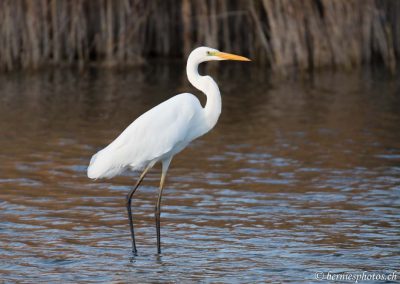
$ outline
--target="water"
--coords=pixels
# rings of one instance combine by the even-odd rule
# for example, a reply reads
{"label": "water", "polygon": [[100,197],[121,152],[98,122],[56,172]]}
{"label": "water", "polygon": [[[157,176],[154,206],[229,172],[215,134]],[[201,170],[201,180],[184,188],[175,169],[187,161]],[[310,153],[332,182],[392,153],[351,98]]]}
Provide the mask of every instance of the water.
{"label": "water", "polygon": [[179,92],[194,91],[188,84],[182,66],[174,64],[160,64],[156,66],[112,71],[91,69],[83,72],[63,70],[26,74],[10,74],[0,76],[0,273],[2,282],[115,282],[210,282],[243,283],[268,282],[315,282],[315,273],[368,272],[390,273],[399,268],[400,162],[400,104],[399,81],[379,71],[344,73],[323,72],[313,77],[286,81],[276,80],[254,67],[224,63],[227,70],[208,69],[217,80],[223,94],[223,113],[216,128],[174,158],[170,169],[162,204],[162,255],[157,255],[153,212],[160,172],[159,166],[153,169],[135,196],[133,209],[139,255],[133,258],[130,249],[130,238],[125,207],[125,196],[138,176],[129,173],[111,180],[90,181],[86,176],[86,168],[92,154],[115,138],[131,121],[146,110]]}

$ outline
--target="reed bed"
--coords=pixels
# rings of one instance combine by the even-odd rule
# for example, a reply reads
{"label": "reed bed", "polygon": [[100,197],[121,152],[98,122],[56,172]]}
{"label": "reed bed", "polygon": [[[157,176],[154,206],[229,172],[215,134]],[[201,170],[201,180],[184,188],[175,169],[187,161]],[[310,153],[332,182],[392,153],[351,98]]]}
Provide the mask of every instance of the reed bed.
{"label": "reed bed", "polygon": [[195,46],[206,45],[250,56],[256,61],[278,72],[285,72],[293,68],[297,70],[307,70],[327,66],[338,66],[348,68],[378,62],[393,70],[400,55],[400,1],[394,0],[234,0],[79,0],[70,1],[64,0],[0,0],[0,70],[7,71],[17,69],[36,69],[43,66],[66,64],[77,64],[81,67],[93,62],[108,65],[119,65],[136,64],[152,57],[184,58]]}

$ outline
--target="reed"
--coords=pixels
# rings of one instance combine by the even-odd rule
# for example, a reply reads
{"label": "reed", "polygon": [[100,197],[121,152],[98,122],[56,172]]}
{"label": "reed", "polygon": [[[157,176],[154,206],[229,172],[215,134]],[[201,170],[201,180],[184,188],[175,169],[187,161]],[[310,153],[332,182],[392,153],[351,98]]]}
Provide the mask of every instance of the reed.
{"label": "reed", "polygon": [[396,60],[400,54],[400,0],[253,0],[155,0],[151,1],[137,0],[36,0],[0,0],[0,70],[7,71],[17,69],[36,69],[45,65],[76,64],[83,66],[93,62],[109,65],[137,64],[150,57],[185,57],[195,46],[206,45],[233,52],[244,54],[278,72],[285,72],[290,69],[309,70],[325,66],[338,66],[347,68],[380,62],[392,70],[396,68]]}

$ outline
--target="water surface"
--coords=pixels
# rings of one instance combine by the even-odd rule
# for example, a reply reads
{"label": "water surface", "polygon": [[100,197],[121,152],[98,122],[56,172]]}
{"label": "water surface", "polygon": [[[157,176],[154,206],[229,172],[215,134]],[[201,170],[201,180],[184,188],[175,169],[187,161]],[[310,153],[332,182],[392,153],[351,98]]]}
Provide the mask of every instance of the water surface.
{"label": "water surface", "polygon": [[192,91],[205,103],[204,97],[189,86],[181,65],[166,64],[127,70],[45,71],[32,74],[10,74],[0,76],[0,277],[5,282],[157,282],[211,282],[246,283],[278,281],[312,282],[316,272],[371,272],[388,273],[399,269],[400,189],[400,93],[398,80],[379,71],[344,73],[324,72],[313,77],[294,80],[272,80],[268,74],[253,67],[234,67],[227,62],[226,70],[208,69],[208,73],[215,77],[223,95],[223,108],[219,123],[212,132],[193,143],[173,160],[168,177],[162,205],[162,254],[157,256],[153,210],[156,199],[160,168],[155,166],[135,196],[134,215],[139,255],[133,258],[130,249],[130,238],[125,207],[125,196],[137,178],[137,174],[127,173],[111,180],[90,181],[86,176],[86,168],[92,154],[109,143],[134,119],[148,109],[179,92]]}

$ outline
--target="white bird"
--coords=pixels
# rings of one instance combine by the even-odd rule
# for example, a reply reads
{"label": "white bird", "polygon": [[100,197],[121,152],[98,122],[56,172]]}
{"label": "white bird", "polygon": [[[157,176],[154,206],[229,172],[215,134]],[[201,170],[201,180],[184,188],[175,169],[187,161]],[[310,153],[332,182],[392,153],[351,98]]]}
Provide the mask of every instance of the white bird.
{"label": "white bird", "polygon": [[203,135],[211,130],[217,122],[221,112],[221,98],[219,89],[215,81],[209,76],[203,76],[198,74],[198,65],[203,62],[217,60],[227,60],[250,61],[248,58],[228,53],[224,53],[212,48],[204,47],[198,47],[190,53],[187,63],[186,71],[190,83],[206,95],[207,101],[203,108],[196,96],[189,93],[180,94],[173,97],[144,113],[134,121],[111,143],[92,157],[87,172],[88,177],[92,179],[111,178],[127,170],[143,170],[135,186],[127,195],[127,206],[132,242],[132,253],[137,254],[131,210],[131,198],[147,173],[158,161],[162,161],[162,171],[158,198],[155,210],[157,237],[157,251],[161,254],[160,235],[160,204],[167,171],[173,156],[182,150],[193,140]]}

